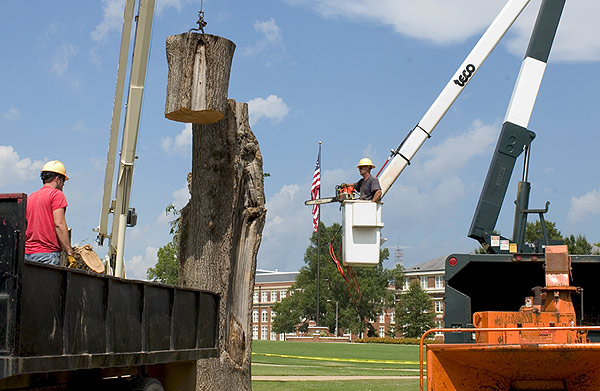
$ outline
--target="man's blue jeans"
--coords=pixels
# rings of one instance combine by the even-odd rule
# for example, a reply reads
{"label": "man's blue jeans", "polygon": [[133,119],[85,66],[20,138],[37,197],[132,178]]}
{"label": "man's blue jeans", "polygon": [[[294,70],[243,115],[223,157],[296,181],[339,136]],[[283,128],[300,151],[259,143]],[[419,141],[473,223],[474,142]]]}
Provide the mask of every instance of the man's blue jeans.
{"label": "man's blue jeans", "polygon": [[53,252],[49,253],[43,253],[25,254],[25,260],[37,262],[59,266],[60,262],[60,252]]}

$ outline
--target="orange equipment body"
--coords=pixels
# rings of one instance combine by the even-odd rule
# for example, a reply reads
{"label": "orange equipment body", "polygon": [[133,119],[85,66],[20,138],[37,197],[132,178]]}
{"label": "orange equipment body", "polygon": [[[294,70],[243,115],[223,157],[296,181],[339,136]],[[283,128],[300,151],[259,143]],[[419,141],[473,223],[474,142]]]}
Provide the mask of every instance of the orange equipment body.
{"label": "orange equipment body", "polygon": [[571,266],[567,245],[546,246],[545,267],[546,286],[533,288],[534,296],[526,298],[525,303],[518,312],[494,311],[477,312],[473,314],[474,329],[467,329],[475,334],[475,344],[443,344],[427,345],[427,391],[491,390],[498,391],[525,390],[551,390],[576,391],[600,390],[600,344],[590,344],[586,337],[588,328],[576,326],[576,316],[570,294],[578,289],[569,285]]}
{"label": "orange equipment body", "polygon": [[336,189],[336,196],[338,201],[341,202],[345,200],[351,200],[355,198],[354,196],[355,190],[353,185],[347,185],[343,186],[337,186]]}

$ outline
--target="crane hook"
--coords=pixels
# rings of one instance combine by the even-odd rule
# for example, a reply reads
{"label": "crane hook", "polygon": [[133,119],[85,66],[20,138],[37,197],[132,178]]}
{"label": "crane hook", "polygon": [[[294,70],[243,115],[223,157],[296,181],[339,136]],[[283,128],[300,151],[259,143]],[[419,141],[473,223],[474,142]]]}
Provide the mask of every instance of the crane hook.
{"label": "crane hook", "polygon": [[198,20],[196,23],[198,24],[198,28],[193,28],[189,30],[189,32],[196,31],[201,31],[202,34],[205,34],[204,29],[205,26],[206,28],[207,23],[204,19],[204,11],[202,10],[200,10],[198,14]]}

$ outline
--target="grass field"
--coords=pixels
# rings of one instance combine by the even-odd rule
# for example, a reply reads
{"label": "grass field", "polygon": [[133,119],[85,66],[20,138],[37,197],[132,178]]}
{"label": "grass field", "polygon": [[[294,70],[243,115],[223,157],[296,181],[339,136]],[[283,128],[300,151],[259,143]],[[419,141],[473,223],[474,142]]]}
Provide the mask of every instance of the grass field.
{"label": "grass field", "polygon": [[[298,342],[253,341],[252,360],[253,391],[287,390],[296,391],[314,390],[343,391],[365,391],[396,390],[417,391],[419,387],[419,361],[418,346],[406,345],[320,343]],[[315,376],[328,376],[331,380],[307,380],[285,381],[292,376],[308,377]],[[381,379],[362,380],[358,379],[343,380],[332,378],[341,376],[368,376],[381,377]],[[260,376],[278,377],[276,381],[255,380]],[[395,376],[392,380],[385,377]]]}

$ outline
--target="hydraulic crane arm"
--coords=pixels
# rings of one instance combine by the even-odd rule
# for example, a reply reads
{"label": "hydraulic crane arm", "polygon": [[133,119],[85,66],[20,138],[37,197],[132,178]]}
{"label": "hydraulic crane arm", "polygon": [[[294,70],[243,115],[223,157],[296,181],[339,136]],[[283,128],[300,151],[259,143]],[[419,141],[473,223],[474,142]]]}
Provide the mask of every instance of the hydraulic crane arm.
{"label": "hydraulic crane arm", "polygon": [[544,0],[540,9],[509,105],[503,125],[473,219],[468,236],[477,240],[489,252],[498,252],[499,248],[492,248],[490,239],[502,206],[517,157],[525,150],[526,159],[522,180],[519,184],[513,234],[513,240],[517,245],[517,250],[521,253],[523,245],[527,213],[529,194],[530,185],[527,180],[529,145],[536,135],[527,129],[545,70],[547,61],[566,0]]}
{"label": "hydraulic crane arm", "polygon": [[[125,231],[126,227],[134,225],[130,217],[129,204],[132,182],[142,102],[148,58],[155,0],[139,0],[139,10],[136,20],[136,28],[126,110],[120,156],[120,160],[116,183],[116,199],[110,202],[115,163],[118,128],[121,117],[121,108],[124,85],[124,77],[127,60],[133,10],[136,0],[127,0],[125,6],[123,34],[122,38],[112,123],[111,130],[100,225],[98,229],[98,241],[101,245],[105,237],[109,239],[109,255],[111,263],[115,265],[114,276],[125,277],[124,258],[124,251]],[[112,228],[111,233],[107,233],[108,217],[113,212]]]}
{"label": "hydraulic crane arm", "polygon": [[392,151],[392,156],[391,160],[379,178],[382,190],[382,196],[384,196],[401,173],[410,162],[418,150],[429,137],[439,122],[493,50],[523,10],[528,4],[530,0],[509,0],[469,54],[423,117],[415,127],[406,137],[397,149]]}

